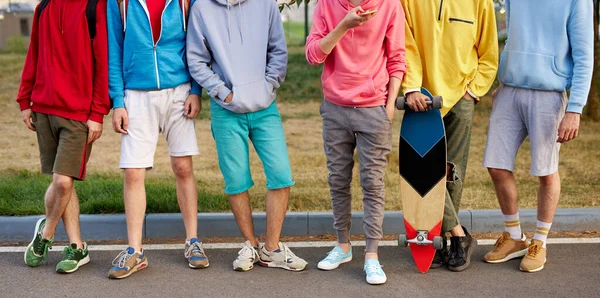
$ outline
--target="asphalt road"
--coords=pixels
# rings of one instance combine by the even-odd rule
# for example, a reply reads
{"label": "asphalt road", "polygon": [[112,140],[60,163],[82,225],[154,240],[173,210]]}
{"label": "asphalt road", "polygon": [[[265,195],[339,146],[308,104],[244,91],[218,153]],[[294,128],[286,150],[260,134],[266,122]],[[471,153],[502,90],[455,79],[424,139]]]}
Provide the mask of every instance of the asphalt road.
{"label": "asphalt road", "polygon": [[355,260],[333,271],[327,272],[316,269],[316,264],[329,248],[294,248],[295,252],[309,262],[310,268],[303,272],[289,272],[279,269],[256,267],[250,272],[243,273],[231,271],[231,263],[238,250],[207,250],[211,265],[207,270],[189,270],[180,250],[148,250],[149,267],[125,280],[110,280],[105,276],[117,251],[90,251],[92,262],[71,275],[60,275],[54,272],[54,267],[61,254],[51,251],[49,264],[36,268],[29,268],[23,262],[23,253],[0,253],[0,297],[218,297],[425,297],[600,297],[600,244],[556,244],[549,247],[549,260],[544,270],[538,273],[523,273],[518,270],[519,261],[514,260],[507,263],[494,265],[481,262],[482,256],[490,247],[480,247],[474,255],[474,263],[466,272],[454,273],[444,269],[435,269],[426,274],[419,273],[414,266],[408,250],[395,247],[380,247],[380,257],[389,281],[385,285],[373,286],[366,284],[362,270],[362,247],[354,247]]}

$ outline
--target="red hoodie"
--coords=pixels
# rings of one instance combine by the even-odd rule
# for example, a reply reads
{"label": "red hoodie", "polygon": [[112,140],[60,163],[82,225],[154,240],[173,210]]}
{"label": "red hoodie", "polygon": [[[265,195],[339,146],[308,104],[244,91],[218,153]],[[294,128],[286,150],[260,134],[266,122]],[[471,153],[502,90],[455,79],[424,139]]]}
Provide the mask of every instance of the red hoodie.
{"label": "red hoodie", "polygon": [[91,42],[85,13],[88,0],[51,0],[39,18],[34,17],[30,44],[22,75],[20,88],[17,100],[22,110],[30,108],[35,112],[52,115],[83,122],[90,120],[101,123],[110,110],[110,101],[108,93],[108,67],[106,13],[107,0],[99,0],[96,9],[96,36]]}

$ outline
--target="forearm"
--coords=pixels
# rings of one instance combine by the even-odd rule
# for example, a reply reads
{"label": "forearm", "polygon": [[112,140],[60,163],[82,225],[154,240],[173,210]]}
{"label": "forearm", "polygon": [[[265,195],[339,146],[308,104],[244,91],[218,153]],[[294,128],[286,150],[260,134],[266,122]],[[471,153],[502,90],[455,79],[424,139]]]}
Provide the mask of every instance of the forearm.
{"label": "forearm", "polygon": [[319,44],[324,53],[329,54],[331,53],[333,49],[337,44],[344,36],[346,33],[348,29],[341,26],[341,22],[340,24],[338,24],[334,30],[333,30],[319,41]]}
{"label": "forearm", "polygon": [[388,86],[388,96],[386,106],[386,110],[390,112],[393,112],[395,108],[395,103],[399,93],[401,86],[401,79],[396,77],[390,77],[390,80]]}

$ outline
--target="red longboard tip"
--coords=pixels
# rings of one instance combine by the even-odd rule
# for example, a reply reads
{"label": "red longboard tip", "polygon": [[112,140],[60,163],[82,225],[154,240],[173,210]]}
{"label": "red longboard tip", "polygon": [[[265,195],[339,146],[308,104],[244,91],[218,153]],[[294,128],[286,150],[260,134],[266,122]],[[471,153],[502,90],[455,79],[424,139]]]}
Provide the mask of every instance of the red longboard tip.
{"label": "red longboard tip", "polygon": [[[409,244],[409,247],[418,270],[422,273],[427,273],[431,266],[436,251],[433,245],[423,245]],[[428,232],[428,240],[433,241],[434,237],[439,236],[441,231],[442,221],[441,221],[431,229]],[[405,219],[404,223],[405,223],[406,234],[408,239],[412,239],[416,238],[417,234],[417,230],[409,223]]]}

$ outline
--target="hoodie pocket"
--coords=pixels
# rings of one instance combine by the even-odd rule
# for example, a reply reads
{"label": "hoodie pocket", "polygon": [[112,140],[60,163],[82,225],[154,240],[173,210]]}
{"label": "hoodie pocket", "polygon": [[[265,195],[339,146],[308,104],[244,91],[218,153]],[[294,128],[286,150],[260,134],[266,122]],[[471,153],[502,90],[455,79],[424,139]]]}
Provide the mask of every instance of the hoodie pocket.
{"label": "hoodie pocket", "polygon": [[334,71],[323,83],[323,94],[326,99],[352,99],[357,97],[366,98],[372,97],[376,95],[373,79],[371,76],[352,73],[347,73],[338,71]]}
{"label": "hoodie pocket", "polygon": [[124,75],[125,82],[130,83],[128,82],[133,82],[133,86],[137,86],[149,84],[156,85],[156,72],[154,64],[154,55],[152,51],[144,51],[142,52],[133,52]]}
{"label": "hoodie pocket", "polygon": [[501,54],[499,76],[503,83],[514,86],[542,90],[563,91],[566,87],[568,82],[569,76],[561,72],[556,68],[554,56],[548,55],[515,51],[506,51]]}
{"label": "hoodie pocket", "polygon": [[240,113],[248,113],[262,110],[269,107],[275,99],[275,93],[271,84],[267,82],[265,78],[259,79],[249,83],[234,85],[232,89],[233,95],[232,101],[228,103],[221,101],[223,107],[233,112]]}

